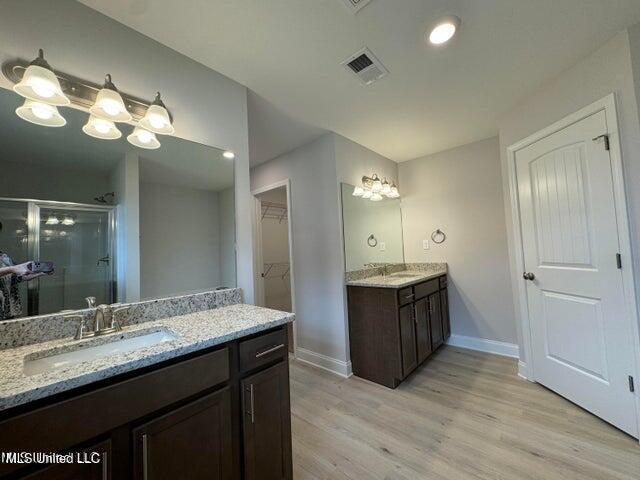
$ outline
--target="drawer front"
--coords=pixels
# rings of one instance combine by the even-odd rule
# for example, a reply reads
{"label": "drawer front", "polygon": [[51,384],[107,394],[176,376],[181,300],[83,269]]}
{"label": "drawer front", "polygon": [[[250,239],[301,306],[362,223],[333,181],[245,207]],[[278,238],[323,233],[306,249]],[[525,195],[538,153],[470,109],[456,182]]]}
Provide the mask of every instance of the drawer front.
{"label": "drawer front", "polygon": [[[14,432],[10,435],[0,435],[0,451],[60,451],[71,447],[134,420],[226,381],[229,377],[229,353],[227,347],[182,361],[88,393],[0,422],[0,432]],[[21,467],[15,464],[0,464],[0,476]],[[95,414],[109,411],[108,415]],[[69,423],[69,419],[82,421]]]}
{"label": "drawer front", "polygon": [[446,288],[447,288],[448,282],[447,276],[446,275],[442,275],[444,276],[439,277],[440,287],[441,289]]}
{"label": "drawer front", "polygon": [[415,295],[416,299],[423,298],[434,293],[438,292],[439,288],[439,279],[434,279],[419,284],[415,286]]}
{"label": "drawer front", "polygon": [[399,299],[399,305],[402,306],[413,302],[415,298],[413,287],[408,287],[406,288],[400,289],[398,293]]}
{"label": "drawer front", "polygon": [[274,332],[241,342],[239,347],[240,355],[240,371],[245,372],[267,364],[275,360],[285,358],[287,354],[287,340],[285,328],[282,328]]}

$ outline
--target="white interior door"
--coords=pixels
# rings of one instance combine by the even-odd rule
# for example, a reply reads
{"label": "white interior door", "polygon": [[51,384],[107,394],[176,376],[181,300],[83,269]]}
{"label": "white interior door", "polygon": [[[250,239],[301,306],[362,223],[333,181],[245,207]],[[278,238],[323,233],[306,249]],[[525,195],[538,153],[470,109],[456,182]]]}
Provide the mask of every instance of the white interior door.
{"label": "white interior door", "polygon": [[630,390],[629,376],[633,370],[633,347],[625,303],[622,275],[617,265],[619,246],[610,156],[603,139],[593,140],[607,132],[606,114],[602,110],[517,152],[516,165],[525,269],[530,322],[535,380],[569,399],[631,435],[638,436],[633,394]]}

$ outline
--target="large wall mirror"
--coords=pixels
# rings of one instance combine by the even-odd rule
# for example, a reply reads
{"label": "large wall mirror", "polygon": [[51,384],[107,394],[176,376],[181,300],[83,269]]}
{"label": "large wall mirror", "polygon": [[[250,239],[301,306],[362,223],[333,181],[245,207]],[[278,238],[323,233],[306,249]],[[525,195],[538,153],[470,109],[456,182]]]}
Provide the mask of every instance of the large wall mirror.
{"label": "large wall mirror", "polygon": [[170,136],[160,136],[161,147],[155,150],[138,149],[125,140],[134,127],[118,123],[123,136],[116,140],[101,140],[86,135],[81,128],[87,122],[88,113],[68,108],[62,111],[68,123],[62,128],[49,128],[26,122],[13,113],[25,100],[11,91],[0,88],[0,268],[29,263],[29,270],[0,276],[0,320],[84,308],[88,297],[95,297],[97,303],[130,302],[236,286],[234,172],[233,160],[225,159],[221,150]]}
{"label": "large wall mirror", "polygon": [[379,201],[372,201],[366,198],[353,196],[354,186],[346,183],[341,183],[343,228],[346,271],[352,271],[364,268],[369,264],[382,263],[404,263],[404,258],[401,207],[399,198],[384,198]]}

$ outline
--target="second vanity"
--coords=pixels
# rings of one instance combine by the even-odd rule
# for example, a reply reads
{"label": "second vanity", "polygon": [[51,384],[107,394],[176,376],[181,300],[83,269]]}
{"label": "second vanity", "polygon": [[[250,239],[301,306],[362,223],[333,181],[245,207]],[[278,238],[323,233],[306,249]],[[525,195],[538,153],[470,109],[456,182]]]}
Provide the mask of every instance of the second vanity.
{"label": "second vanity", "polygon": [[394,389],[438,348],[445,343],[450,335],[450,323],[448,301],[447,269],[445,264],[419,264],[407,266],[403,264],[398,266],[382,267],[347,274],[350,349],[352,365],[354,375]]}
{"label": "second vanity", "polygon": [[[166,314],[159,320],[140,319],[117,333],[83,340],[64,338],[18,346],[0,351],[0,359],[5,370],[0,385],[0,452],[40,452],[73,456],[74,462],[36,466],[19,463],[0,463],[0,477],[37,480],[178,479],[292,479],[287,326],[294,319],[291,314],[233,302],[210,308],[205,304],[218,295],[229,295],[228,291],[188,300],[186,312]],[[22,326],[26,337],[33,337],[46,323]],[[78,350],[96,352],[93,359],[73,357]],[[64,329],[64,319],[52,317],[49,322]],[[151,305],[145,315],[152,315],[163,305]],[[116,350],[110,354],[100,353],[111,343]],[[182,300],[169,299],[172,308]]]}

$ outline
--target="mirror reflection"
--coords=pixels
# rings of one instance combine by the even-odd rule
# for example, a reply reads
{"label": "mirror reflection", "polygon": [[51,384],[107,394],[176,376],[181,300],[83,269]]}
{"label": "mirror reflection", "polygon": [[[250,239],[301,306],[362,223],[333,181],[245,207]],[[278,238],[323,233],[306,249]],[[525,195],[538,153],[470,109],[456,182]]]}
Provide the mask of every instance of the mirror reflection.
{"label": "mirror reflection", "polygon": [[90,304],[129,302],[236,286],[235,250],[234,161],[223,157],[222,150],[169,136],[158,136],[162,146],[154,151],[138,148],[125,141],[134,127],[119,123],[123,136],[115,140],[100,140],[82,133],[89,114],[75,109],[63,109],[67,124],[59,128],[45,127],[26,122],[14,113],[24,100],[12,91],[0,90],[0,289],[0,320],[84,308]]}
{"label": "mirror reflection", "polygon": [[341,183],[342,209],[346,271],[358,270],[375,263],[404,263],[404,257],[402,231],[402,218],[399,198],[388,198],[384,197],[377,201],[353,195],[355,186],[345,183]]}

